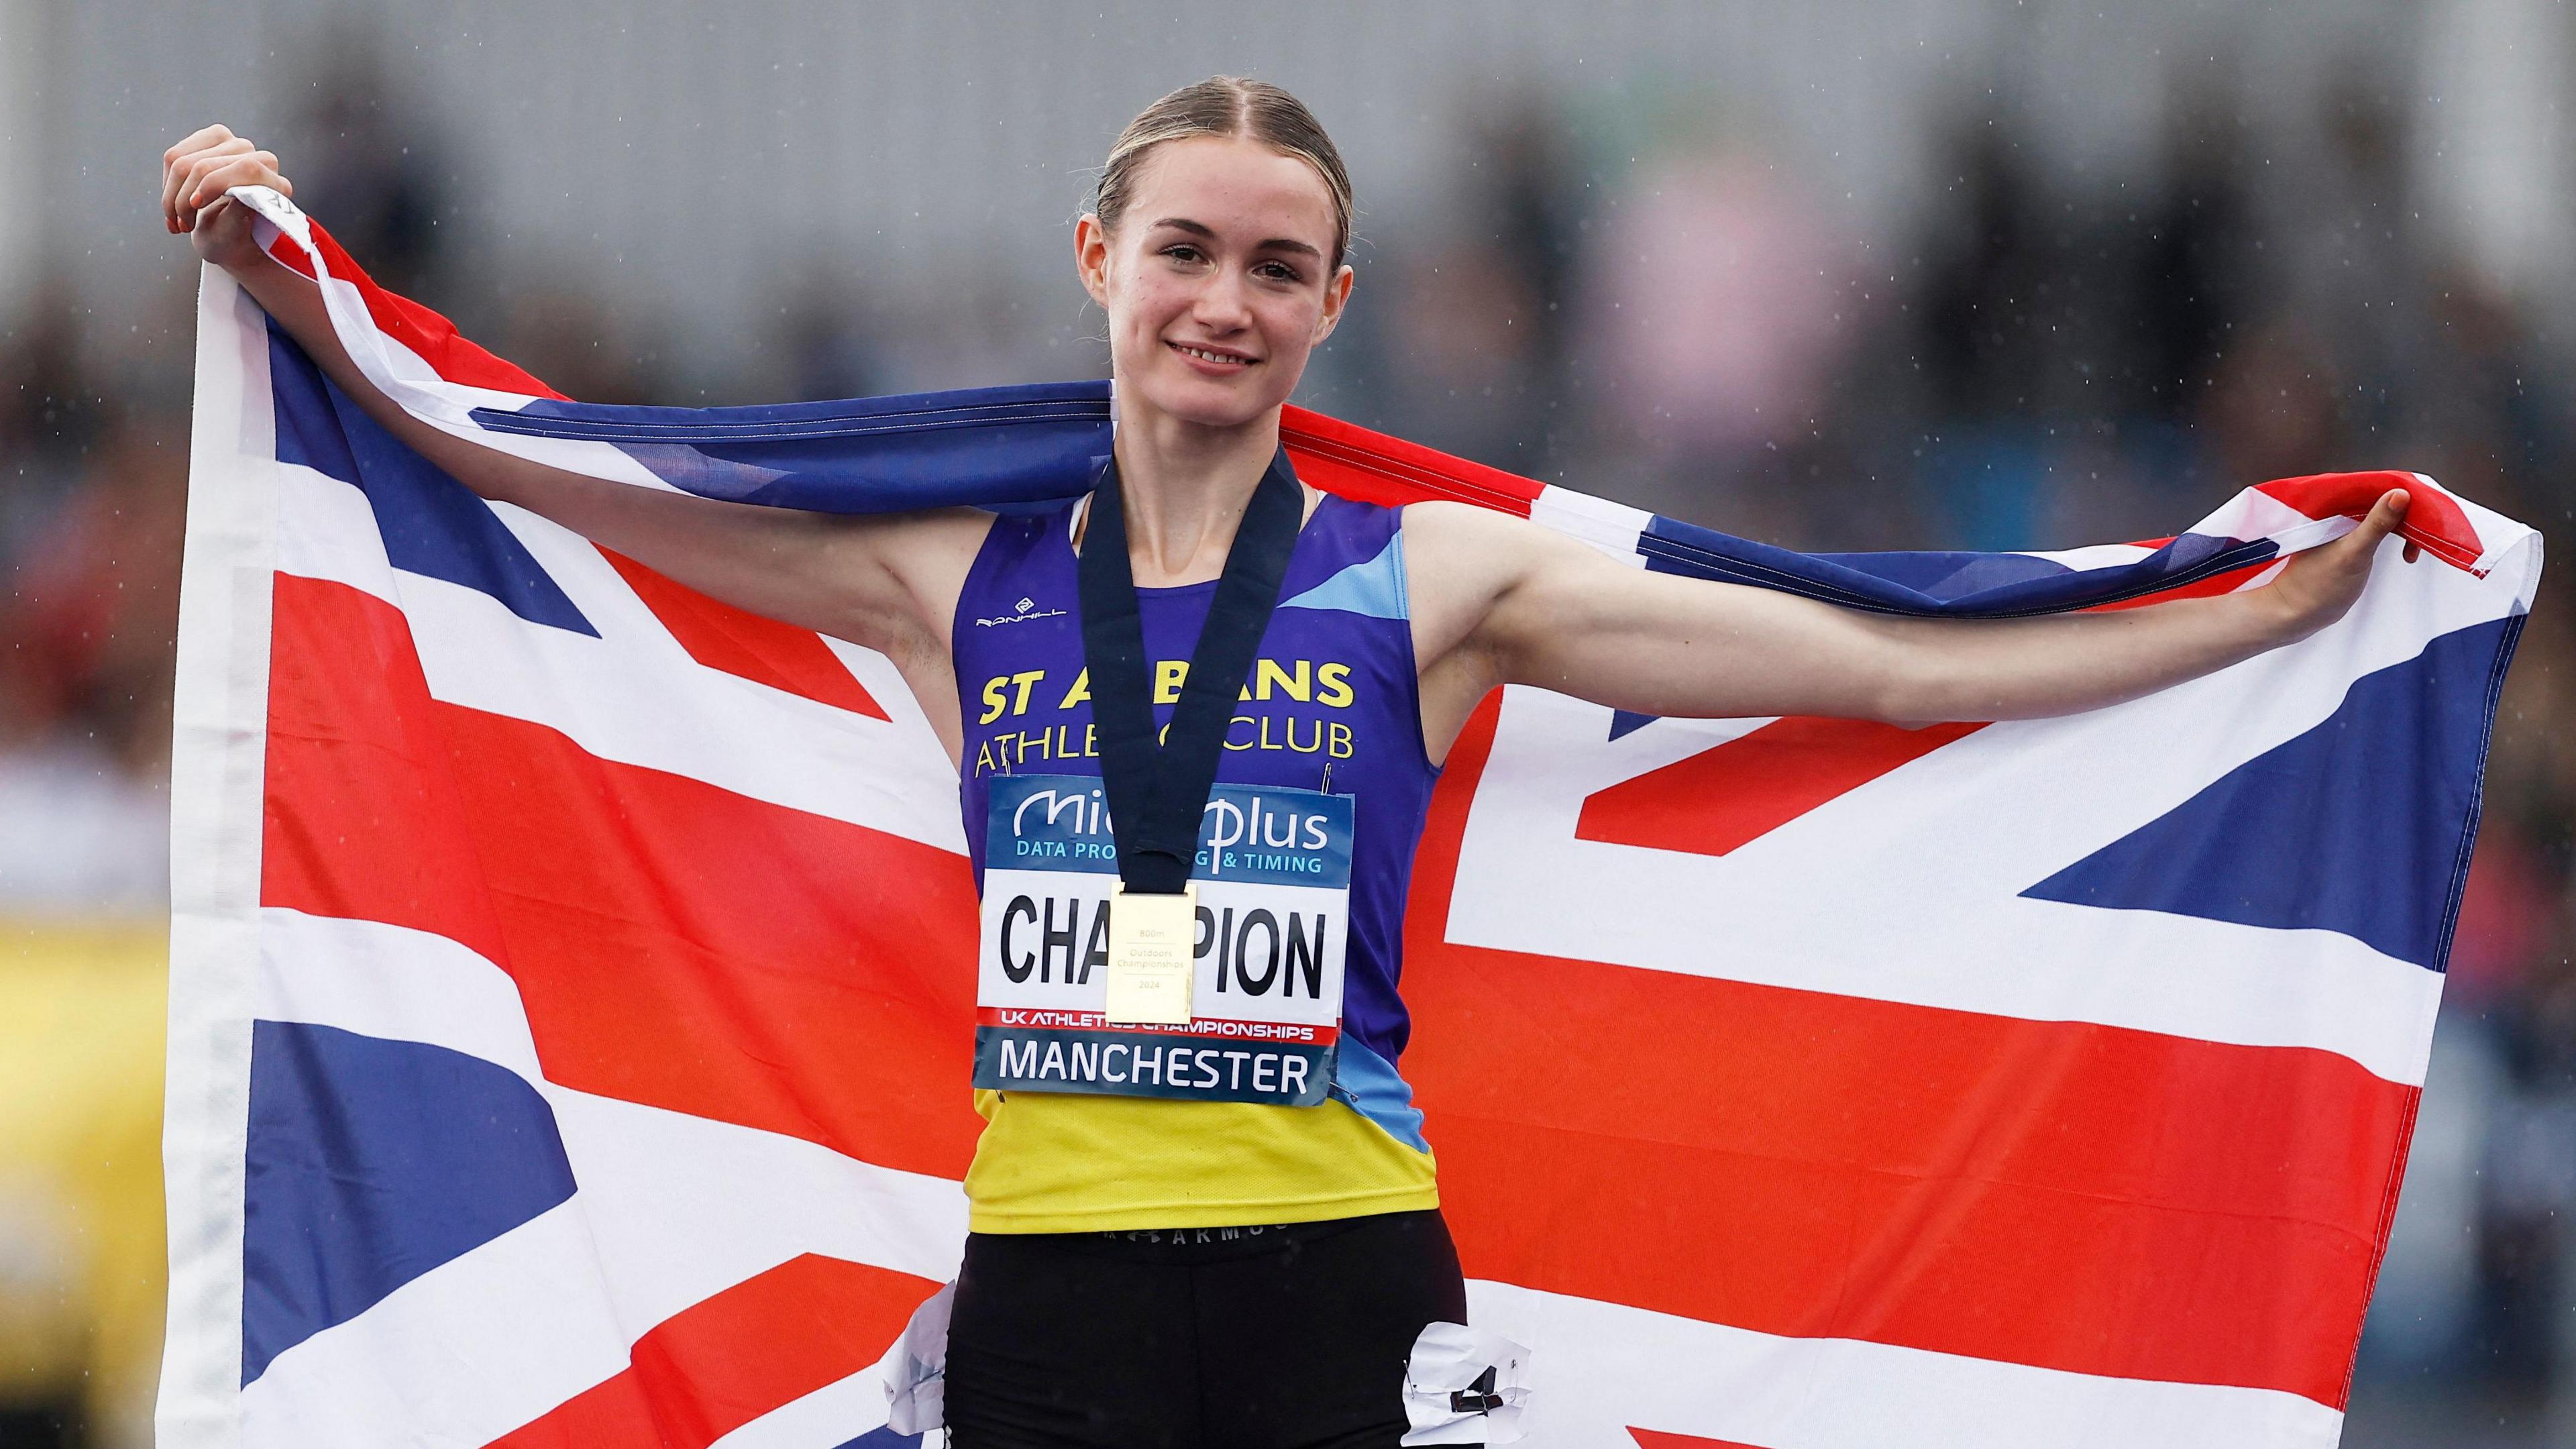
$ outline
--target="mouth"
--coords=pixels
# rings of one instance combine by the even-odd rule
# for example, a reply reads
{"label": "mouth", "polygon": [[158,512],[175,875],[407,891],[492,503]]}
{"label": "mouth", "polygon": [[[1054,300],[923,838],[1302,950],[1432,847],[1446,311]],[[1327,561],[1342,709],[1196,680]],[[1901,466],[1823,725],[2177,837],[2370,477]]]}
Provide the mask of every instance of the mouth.
{"label": "mouth", "polygon": [[1167,341],[1166,346],[1190,361],[1198,371],[1219,375],[1237,372],[1256,364],[1260,359],[1232,349],[1201,344],[1186,344]]}

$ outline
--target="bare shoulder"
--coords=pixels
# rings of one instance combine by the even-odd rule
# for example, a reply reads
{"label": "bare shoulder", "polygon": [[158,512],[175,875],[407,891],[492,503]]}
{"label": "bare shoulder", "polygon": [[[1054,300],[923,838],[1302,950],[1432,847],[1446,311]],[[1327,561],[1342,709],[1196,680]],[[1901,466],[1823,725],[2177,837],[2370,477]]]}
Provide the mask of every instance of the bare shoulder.
{"label": "bare shoulder", "polygon": [[1466,503],[1438,501],[1408,505],[1403,512],[1409,580],[1417,598],[1436,604],[1450,604],[1479,613],[1503,594],[1551,571],[1604,561],[1596,551],[1578,540],[1514,514]]}
{"label": "bare shoulder", "polygon": [[1428,540],[1440,545],[1478,541],[1506,541],[1524,531],[1543,532],[1526,519],[1499,510],[1456,501],[1432,500],[1402,506],[1404,528],[1410,549],[1416,541]]}
{"label": "bare shoulder", "polygon": [[1403,510],[1404,555],[1418,663],[1430,672],[1478,634],[1495,605],[1547,557],[1554,535],[1526,519],[1475,505],[1446,501],[1409,504]]}
{"label": "bare shoulder", "polygon": [[1461,567],[1514,568],[1557,556],[1594,555],[1597,551],[1574,537],[1520,515],[1478,505],[1444,500],[1409,504],[1403,509],[1408,552],[1420,546]]}
{"label": "bare shoulder", "polygon": [[1474,591],[1499,587],[1548,552],[1556,535],[1522,517],[1475,505],[1449,501],[1432,501],[1406,505],[1402,513],[1407,563],[1417,592]]}

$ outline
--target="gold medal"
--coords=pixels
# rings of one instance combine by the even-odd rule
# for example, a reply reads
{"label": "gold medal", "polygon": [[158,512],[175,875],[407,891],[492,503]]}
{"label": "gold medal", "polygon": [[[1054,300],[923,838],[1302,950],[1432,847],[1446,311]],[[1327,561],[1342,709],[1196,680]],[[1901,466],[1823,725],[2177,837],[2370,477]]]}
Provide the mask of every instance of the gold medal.
{"label": "gold medal", "polygon": [[1113,885],[1109,903],[1105,1016],[1111,1025],[1187,1025],[1192,1019],[1191,1001],[1196,939],[1196,884],[1191,882],[1178,894],[1129,894],[1122,884]]}

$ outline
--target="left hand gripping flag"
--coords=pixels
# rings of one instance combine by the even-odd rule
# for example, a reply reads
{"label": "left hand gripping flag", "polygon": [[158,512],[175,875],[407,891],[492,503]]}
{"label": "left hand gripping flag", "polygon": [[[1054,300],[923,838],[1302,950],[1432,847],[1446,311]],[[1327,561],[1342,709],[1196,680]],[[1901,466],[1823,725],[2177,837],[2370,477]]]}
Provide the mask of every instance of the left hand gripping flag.
{"label": "left hand gripping flag", "polygon": [[[2405,1158],[2471,838],[2494,699],[2540,569],[2537,535],[2414,474],[2333,474],[2260,485],[2171,540],[2045,554],[1799,555],[1678,524],[1291,409],[1285,438],[1308,482],[1382,503],[1448,497],[1516,512],[1657,570],[1801,592],[1863,609],[1961,618],[2114,606],[2257,586],[2285,555],[2336,537],[2382,488],[2408,487],[2416,568],[2388,551],[2356,610],[2310,640],[2111,710],[2025,723],[1646,719],[1517,686],[1489,700],[1452,753],[1421,849],[1406,941],[1416,1080],[1480,1327],[1533,1347],[1529,1443],[1625,1446],[2332,1446]],[[719,604],[515,507],[482,502],[361,415],[219,270],[203,282],[179,687],[168,1135],[173,1291],[160,1427],[173,1446],[843,1446],[897,1442],[887,1386],[919,1386],[904,1328],[954,1273],[965,1229],[975,909],[950,762],[885,658]],[[373,283],[291,204],[247,190],[271,256],[319,280],[337,332],[369,378],[412,414],[474,443],[632,486],[834,512],[1015,504],[1076,494],[1108,442],[1105,385],[1076,383],[784,407],[684,410],[573,404]]]}

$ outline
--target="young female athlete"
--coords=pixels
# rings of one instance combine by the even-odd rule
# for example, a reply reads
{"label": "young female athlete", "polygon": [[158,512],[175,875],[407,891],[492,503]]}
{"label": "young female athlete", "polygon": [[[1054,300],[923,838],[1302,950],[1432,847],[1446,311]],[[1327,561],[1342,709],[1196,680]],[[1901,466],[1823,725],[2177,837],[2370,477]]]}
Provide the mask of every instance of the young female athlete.
{"label": "young female athlete", "polygon": [[[1392,1446],[1406,1428],[1400,1383],[1423,1327],[1466,1317],[1461,1272],[1438,1212],[1432,1157],[1398,1067],[1408,1028],[1398,989],[1401,907],[1434,776],[1470,712],[1495,687],[1517,681],[1652,715],[1727,717],[1809,714],[1896,721],[1997,720],[2081,711],[2132,698],[2307,635],[2346,611],[2407,499],[2391,491],[2347,538],[2297,556],[2265,588],[2115,612],[1976,623],[1883,618],[1775,592],[1641,572],[1522,519],[1440,501],[1391,511],[1297,486],[1280,450],[1281,408],[1351,298],[1349,183],[1336,149],[1301,103],[1273,86],[1220,76],[1157,100],[1120,135],[1073,245],[1078,275],[1109,321],[1116,418],[1113,469],[1086,502],[1030,519],[963,510],[852,518],[743,506],[593,480],[489,451],[411,419],[370,384],[344,353],[311,284],[263,255],[226,187],[259,183],[292,193],[273,156],[217,125],[165,154],[166,222],[233,275],[371,417],[481,495],[522,505],[718,598],[884,652],[900,667],[960,769],[968,835],[983,871],[990,832],[1060,780],[1142,802],[1175,763],[1154,757],[1156,723],[1182,755],[1197,683],[1218,788],[1189,784],[1179,819],[1232,808],[1321,822],[1287,834],[1347,868],[1335,1054],[1182,1052],[1141,1033],[1097,1050],[1093,1091],[979,1090],[986,1125],[966,1182],[973,1218],[950,1331],[945,1413],[956,1445]],[[1320,981],[1324,929],[1298,936],[1291,889],[1235,884],[1219,929],[1213,881],[1197,926],[1241,971],[1219,991],[1277,979]],[[1076,931],[1015,897],[990,990],[1017,989],[1042,953],[1075,977]],[[1313,1034],[1317,1001],[1243,1017],[1282,1041]],[[1122,944],[1109,989],[1154,991],[1149,944]],[[1115,813],[1117,867],[1135,892],[1142,805]],[[1230,1072],[1231,1097],[1189,1096]]]}

